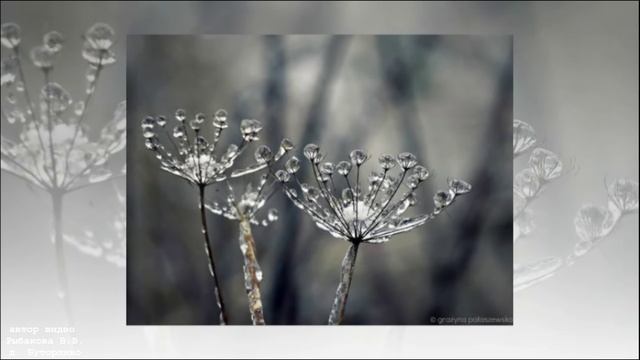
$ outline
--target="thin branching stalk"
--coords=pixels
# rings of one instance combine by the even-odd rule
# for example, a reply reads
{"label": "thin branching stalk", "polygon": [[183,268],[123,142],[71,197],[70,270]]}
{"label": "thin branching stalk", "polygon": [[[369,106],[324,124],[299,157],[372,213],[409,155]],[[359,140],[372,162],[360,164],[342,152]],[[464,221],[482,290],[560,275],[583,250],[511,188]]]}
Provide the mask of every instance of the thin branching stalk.
{"label": "thin branching stalk", "polygon": [[329,325],[340,325],[344,317],[345,310],[354,270],[359,244],[358,240],[353,242],[351,242],[342,262],[340,280],[332,307],[328,322]]}
{"label": "thin branching stalk", "polygon": [[244,219],[239,222],[239,242],[244,262],[243,268],[245,289],[246,289],[249,305],[249,309],[253,325],[265,325],[261,295],[260,285],[262,278],[262,272],[256,256],[256,248],[251,229],[251,225],[248,220]]}
{"label": "thin branching stalk", "polygon": [[201,185],[199,187],[199,206],[201,218],[203,238],[204,238],[204,247],[207,255],[210,274],[213,278],[214,282],[214,291],[219,312],[219,317],[220,325],[226,325],[228,322],[228,318],[225,309],[225,307],[216,271],[214,258],[210,242],[206,218],[205,202],[204,197],[205,186]]}
{"label": "thin branching stalk", "polygon": [[63,194],[59,192],[51,192],[53,216],[54,242],[58,283],[58,295],[63,301],[66,316],[69,323],[71,326],[73,323],[73,317],[68,282],[64,250],[64,244],[62,224],[62,216]]}

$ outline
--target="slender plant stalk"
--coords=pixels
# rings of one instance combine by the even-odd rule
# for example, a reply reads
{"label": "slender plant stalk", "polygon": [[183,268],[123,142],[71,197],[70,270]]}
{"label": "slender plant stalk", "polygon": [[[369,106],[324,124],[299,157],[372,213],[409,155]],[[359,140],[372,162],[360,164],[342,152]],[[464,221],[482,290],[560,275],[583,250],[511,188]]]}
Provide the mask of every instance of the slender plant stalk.
{"label": "slender plant stalk", "polygon": [[342,262],[340,282],[337,288],[335,297],[328,322],[329,325],[339,325],[343,320],[349,291],[353,275],[359,244],[359,242],[355,241],[350,243],[350,245]]}
{"label": "slender plant stalk", "polygon": [[58,294],[63,301],[68,324],[73,325],[73,317],[69,291],[64,250],[64,243],[62,227],[62,214],[63,194],[59,192],[51,192],[53,212],[54,242],[56,258],[56,263],[59,289],[58,290]]}
{"label": "slender plant stalk", "polygon": [[265,323],[261,298],[260,284],[262,277],[262,272],[257,259],[255,242],[252,235],[251,226],[248,220],[244,219],[239,222],[240,229],[239,234],[239,238],[240,248],[243,255],[244,262],[243,269],[245,285],[249,303],[249,309],[252,321],[254,325],[265,325]]}
{"label": "slender plant stalk", "polygon": [[204,238],[205,249],[208,259],[210,273],[214,281],[214,291],[216,298],[217,305],[219,309],[219,317],[220,325],[227,325],[228,320],[220,287],[215,266],[212,249],[210,243],[208,230],[206,220],[206,213],[204,199],[205,185],[199,185],[199,204],[202,226],[202,231]]}

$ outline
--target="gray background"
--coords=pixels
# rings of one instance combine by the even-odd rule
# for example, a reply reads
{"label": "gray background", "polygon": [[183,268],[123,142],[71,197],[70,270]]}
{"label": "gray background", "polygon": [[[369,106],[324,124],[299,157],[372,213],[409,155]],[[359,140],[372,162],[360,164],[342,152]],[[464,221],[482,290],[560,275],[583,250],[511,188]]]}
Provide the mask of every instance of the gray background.
{"label": "gray background", "polygon": [[[224,3],[56,3],[3,1],[2,21],[17,21],[35,42],[45,30],[42,23],[66,33],[79,35],[97,20],[111,23],[119,33],[118,55],[124,47],[124,34],[259,33],[420,33],[514,35],[514,115],[533,124],[542,138],[564,157],[579,159],[581,171],[542,200],[536,208],[548,211],[548,220],[539,223],[538,241],[529,242],[531,250],[521,249],[514,256],[566,254],[576,241],[572,220],[578,208],[585,202],[605,203],[602,176],[638,178],[638,4],[629,2],[409,3]],[[619,225],[614,236],[571,269],[514,296],[515,326],[466,328],[416,327],[299,328],[271,327],[265,331],[244,327],[125,327],[125,274],[78,253],[70,286],[82,299],[74,307],[83,307],[80,351],[86,356],[255,356],[268,354],[291,357],[312,353],[328,357],[358,356],[455,357],[465,356],[532,357],[582,357],[587,356],[638,357],[638,219],[636,214]],[[61,306],[51,293],[55,290],[52,253],[48,240],[50,215],[46,198],[34,195],[21,184],[2,174],[2,336],[5,340],[11,326],[59,325]],[[86,204],[91,199],[112,196],[98,189],[77,195],[77,209],[99,225],[104,216],[92,214]],[[110,109],[125,96],[124,65],[118,70],[119,85],[101,96],[111,97]],[[25,354],[28,346],[3,346],[3,357],[10,351]],[[120,208],[100,206],[112,216]]]}

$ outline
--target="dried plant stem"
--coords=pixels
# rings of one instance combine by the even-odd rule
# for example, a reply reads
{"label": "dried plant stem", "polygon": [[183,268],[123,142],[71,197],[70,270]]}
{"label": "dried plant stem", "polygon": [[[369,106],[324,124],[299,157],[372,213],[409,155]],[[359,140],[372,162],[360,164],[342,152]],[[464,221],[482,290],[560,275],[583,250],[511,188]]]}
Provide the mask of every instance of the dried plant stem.
{"label": "dried plant stem", "polygon": [[332,306],[330,316],[328,322],[329,325],[339,325],[343,319],[349,291],[353,275],[359,244],[359,242],[351,242],[346,254],[342,262],[340,282],[336,291],[336,295]]}
{"label": "dried plant stem", "polygon": [[262,272],[257,259],[255,242],[252,235],[251,226],[248,220],[244,219],[239,222],[239,238],[240,248],[243,255],[244,263],[243,268],[245,287],[247,293],[249,304],[249,309],[253,325],[265,325],[265,323],[261,298],[260,284],[262,277]]}
{"label": "dried plant stem", "polygon": [[202,226],[202,231],[204,239],[204,246],[208,259],[210,273],[214,281],[214,291],[216,298],[217,305],[219,309],[219,319],[220,325],[226,325],[228,321],[220,286],[219,283],[215,266],[212,249],[210,243],[208,230],[206,220],[206,213],[204,201],[204,196],[205,186],[201,185],[199,187],[199,204]]}
{"label": "dried plant stem", "polygon": [[59,289],[58,290],[58,294],[63,302],[68,323],[71,325],[73,324],[73,318],[68,283],[64,250],[64,243],[62,227],[62,214],[63,194],[59,192],[52,192],[51,194],[53,210],[54,246],[55,246],[56,262]]}

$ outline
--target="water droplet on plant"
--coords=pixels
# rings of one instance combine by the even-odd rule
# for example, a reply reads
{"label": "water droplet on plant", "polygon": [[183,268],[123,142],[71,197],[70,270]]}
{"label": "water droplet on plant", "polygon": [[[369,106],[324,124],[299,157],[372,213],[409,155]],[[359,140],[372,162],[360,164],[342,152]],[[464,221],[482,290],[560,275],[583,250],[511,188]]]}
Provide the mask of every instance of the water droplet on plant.
{"label": "water droplet on plant", "polygon": [[113,45],[115,33],[113,29],[109,25],[102,23],[96,23],[89,28],[85,34],[85,39],[88,44],[93,48],[99,50],[107,50]]}
{"label": "water droplet on plant", "polygon": [[610,184],[607,188],[610,205],[612,207],[623,213],[639,210],[639,184],[635,181],[627,179],[618,179]]}
{"label": "water droplet on plant", "polygon": [[604,207],[593,205],[586,205],[581,207],[574,220],[576,232],[581,239],[585,241],[592,241],[606,236],[614,226],[614,220],[609,211]]}
{"label": "water droplet on plant", "polygon": [[0,41],[2,45],[8,48],[14,48],[20,44],[21,40],[21,32],[20,28],[17,24],[13,23],[5,23],[1,25],[0,37]]}
{"label": "water droplet on plant", "polygon": [[218,109],[214,115],[213,124],[213,125],[218,128],[226,128],[228,127],[227,116],[227,112],[223,109],[219,109],[219,111]]}
{"label": "water droplet on plant", "polygon": [[408,169],[412,168],[417,164],[417,160],[416,156],[410,153],[406,152],[398,154],[398,162],[403,169]]}
{"label": "water droplet on plant", "polygon": [[161,127],[163,127],[165,126],[167,121],[165,116],[160,115],[156,117],[156,124]]}
{"label": "water droplet on plant", "polygon": [[276,178],[281,182],[285,183],[289,181],[290,179],[290,174],[287,172],[283,170],[277,170],[275,174]]}
{"label": "water droplet on plant", "polygon": [[248,142],[255,141],[259,140],[258,134],[262,129],[262,124],[258,120],[252,119],[245,119],[241,121],[240,129],[244,140]]}
{"label": "water droplet on plant", "polygon": [[319,146],[315,144],[307,144],[304,148],[303,152],[306,158],[312,161],[317,157],[320,151]]}
{"label": "water droplet on plant", "polygon": [[551,180],[560,176],[562,171],[562,162],[556,154],[548,150],[540,148],[535,148],[532,153],[529,160],[529,166],[540,179],[547,181]]}
{"label": "water droplet on plant", "polygon": [[525,198],[534,198],[540,189],[541,185],[540,181],[538,177],[532,169],[527,168],[517,173],[514,179],[514,190]]}
{"label": "water droplet on plant", "polygon": [[417,174],[411,174],[407,179],[406,185],[411,189],[416,189],[418,186],[420,182],[420,178],[419,177]]}
{"label": "water droplet on plant", "polygon": [[147,138],[145,141],[145,147],[150,150],[154,151],[158,149],[159,145],[159,141],[158,141],[157,137],[150,137],[152,138]]}
{"label": "water droplet on plant", "polygon": [[186,111],[182,109],[177,109],[175,115],[176,120],[180,122],[184,122],[186,118]]}
{"label": "water droplet on plant", "polygon": [[341,175],[346,176],[348,175],[352,167],[351,163],[347,161],[341,161],[337,164],[336,169],[336,171]]}
{"label": "water droplet on plant", "polygon": [[383,154],[378,159],[381,166],[383,170],[387,171],[391,169],[396,166],[397,163],[395,159],[392,155],[387,154]]}
{"label": "water droplet on plant", "polygon": [[55,114],[59,114],[66,110],[71,103],[72,103],[72,99],[70,95],[60,84],[56,83],[48,83],[42,88],[41,93],[41,101],[45,103],[43,105]]}
{"label": "water droplet on plant", "polygon": [[450,190],[451,190],[457,195],[464,194],[470,192],[472,188],[472,186],[468,183],[462,180],[454,178],[450,179],[449,179],[448,183]]}
{"label": "water droplet on plant", "polygon": [[286,162],[285,167],[288,173],[293,174],[295,174],[300,168],[300,163],[297,157],[293,156]]}
{"label": "water droplet on plant", "polygon": [[522,153],[534,145],[536,141],[534,128],[529,124],[517,119],[513,121],[513,149],[514,157]]}
{"label": "water droplet on plant", "polygon": [[438,191],[434,196],[434,204],[436,208],[440,209],[445,207],[452,203],[453,197],[452,193],[447,191]]}
{"label": "water droplet on plant", "polygon": [[264,145],[261,145],[256,149],[255,154],[255,158],[258,163],[262,164],[270,162],[273,158],[273,154],[271,150],[268,146]]}
{"label": "water droplet on plant", "polygon": [[110,65],[116,62],[115,53],[111,50],[104,50],[96,49],[92,47],[85,44],[82,50],[82,54],[83,58],[93,66],[105,66]]}
{"label": "water droplet on plant", "polygon": [[34,66],[43,69],[49,69],[53,67],[53,63],[55,59],[55,53],[42,44],[41,46],[37,46],[31,49],[30,53],[30,57]]}
{"label": "water droplet on plant", "polygon": [[178,125],[174,127],[173,132],[173,136],[176,138],[181,138],[185,136],[185,129],[183,125]]}
{"label": "water droplet on plant", "polygon": [[319,167],[321,175],[322,174],[327,176],[331,176],[333,174],[334,170],[334,165],[330,162],[324,162],[326,163],[322,163]]}
{"label": "water droplet on plant", "polygon": [[293,143],[290,139],[286,138],[284,138],[281,142],[280,147],[285,151],[289,151],[293,149],[294,148],[294,144]]}
{"label": "water droplet on plant", "polygon": [[270,222],[274,222],[278,220],[279,216],[279,213],[277,209],[276,209],[273,208],[268,211],[268,219]]}
{"label": "water droplet on plant", "polygon": [[363,164],[367,159],[368,157],[367,153],[363,150],[359,149],[355,149],[357,150],[353,150],[350,154],[350,158],[353,165],[359,166]]}
{"label": "water droplet on plant", "polygon": [[43,40],[44,45],[51,51],[55,53],[59,52],[62,49],[64,41],[62,34],[56,31],[50,31],[44,35]]}
{"label": "water droplet on plant", "polygon": [[[418,165],[414,167],[413,172],[420,180],[421,182],[427,180],[430,174],[428,170],[423,166],[419,165]],[[451,186],[451,181],[450,183],[450,188]],[[470,184],[469,187],[470,189]]]}

